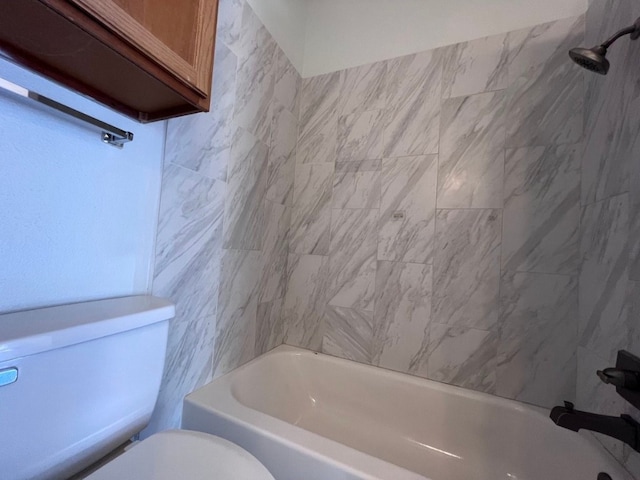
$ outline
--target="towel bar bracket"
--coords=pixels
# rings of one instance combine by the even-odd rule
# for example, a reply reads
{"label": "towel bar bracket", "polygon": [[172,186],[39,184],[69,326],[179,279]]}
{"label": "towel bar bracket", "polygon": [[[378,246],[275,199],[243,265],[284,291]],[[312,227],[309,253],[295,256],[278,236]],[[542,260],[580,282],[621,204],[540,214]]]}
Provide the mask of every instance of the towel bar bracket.
{"label": "towel bar bracket", "polygon": [[123,148],[124,144],[133,141],[133,133],[129,132],[124,132],[127,134],[124,136],[120,136],[104,131],[102,133],[102,141],[107,144],[114,146],[118,148]]}

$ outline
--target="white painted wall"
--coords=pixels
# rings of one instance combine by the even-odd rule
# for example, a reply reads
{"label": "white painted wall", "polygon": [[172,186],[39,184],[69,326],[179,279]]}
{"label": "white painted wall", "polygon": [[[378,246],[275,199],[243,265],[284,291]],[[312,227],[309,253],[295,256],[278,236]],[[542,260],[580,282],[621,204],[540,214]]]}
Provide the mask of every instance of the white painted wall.
{"label": "white painted wall", "polygon": [[136,140],[121,150],[102,144],[96,131],[47,111],[44,107],[32,108],[27,101],[0,93],[0,312],[62,303],[147,292],[150,281],[158,211],[165,129],[164,122],[144,126],[5,61],[0,60],[0,76],[125,129],[134,132]]}
{"label": "white painted wall", "polygon": [[584,13],[587,8],[587,0],[309,0],[304,58],[303,77],[308,77],[413,53],[521,28]]}
{"label": "white painted wall", "polygon": [[248,2],[297,70],[302,73],[304,61],[305,40],[307,21],[308,0],[248,0]]}
{"label": "white painted wall", "polygon": [[303,77],[308,77],[466,41],[585,13],[589,0],[321,0],[247,0],[251,6]]}

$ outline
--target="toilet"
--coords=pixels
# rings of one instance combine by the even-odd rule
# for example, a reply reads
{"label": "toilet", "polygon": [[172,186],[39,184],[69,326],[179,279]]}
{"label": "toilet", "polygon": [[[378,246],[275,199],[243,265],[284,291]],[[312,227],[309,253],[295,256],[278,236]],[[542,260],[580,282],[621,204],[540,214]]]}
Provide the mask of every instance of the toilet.
{"label": "toilet", "polygon": [[137,479],[176,480],[182,479],[199,480],[232,479],[237,480],[273,480],[273,478],[262,464],[250,454],[235,444],[215,436],[197,432],[176,430],[158,433],[141,442],[94,473],[88,476],[85,480],[109,480],[120,479],[133,480]]}
{"label": "toilet", "polygon": [[[97,463],[143,429],[149,422],[158,394],[164,366],[169,320],[176,314],[174,305],[163,299],[150,296],[134,296],[31,310],[0,315],[0,451],[2,455],[0,474],[1,480],[64,480]],[[249,453],[229,441],[204,433],[181,430],[172,430],[155,434],[140,442],[133,443],[122,453],[87,476],[88,480],[274,480],[266,468]]]}

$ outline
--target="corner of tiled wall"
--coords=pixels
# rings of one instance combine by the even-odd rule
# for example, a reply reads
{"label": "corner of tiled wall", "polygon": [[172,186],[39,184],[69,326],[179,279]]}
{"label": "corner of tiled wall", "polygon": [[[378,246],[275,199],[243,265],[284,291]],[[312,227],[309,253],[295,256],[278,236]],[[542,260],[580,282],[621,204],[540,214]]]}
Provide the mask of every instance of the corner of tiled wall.
{"label": "corner of tiled wall", "polygon": [[220,0],[212,98],[210,112],[170,120],[168,124],[153,294],[173,299],[177,306],[177,317],[171,321],[166,364],[160,395],[151,423],[144,434],[179,426],[183,397],[206,382],[235,368],[281,343],[284,335],[281,313],[285,291],[295,154],[297,140],[300,76],[245,0]]}

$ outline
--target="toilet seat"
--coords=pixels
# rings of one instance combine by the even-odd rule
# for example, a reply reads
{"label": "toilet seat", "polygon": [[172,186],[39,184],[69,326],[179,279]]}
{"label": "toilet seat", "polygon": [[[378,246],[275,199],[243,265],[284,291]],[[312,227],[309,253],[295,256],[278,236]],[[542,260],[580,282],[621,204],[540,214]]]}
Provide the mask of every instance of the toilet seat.
{"label": "toilet seat", "polygon": [[237,445],[215,436],[193,431],[175,430],[158,433],[141,442],[91,475],[85,480],[264,480],[274,480],[271,474],[257,459]]}

